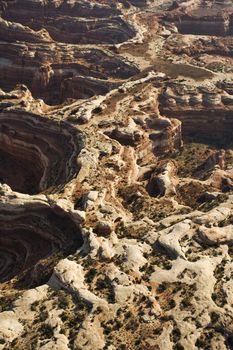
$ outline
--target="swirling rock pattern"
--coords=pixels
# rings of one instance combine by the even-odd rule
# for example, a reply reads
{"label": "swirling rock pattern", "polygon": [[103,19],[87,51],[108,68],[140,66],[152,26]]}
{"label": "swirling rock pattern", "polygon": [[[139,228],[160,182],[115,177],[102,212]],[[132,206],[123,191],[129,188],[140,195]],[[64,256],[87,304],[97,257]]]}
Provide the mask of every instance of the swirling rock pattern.
{"label": "swirling rock pattern", "polygon": [[233,150],[232,141],[233,71],[232,1],[193,0],[169,2],[162,0],[20,0],[0,1],[0,183],[0,239],[0,349],[57,350],[199,350],[231,350],[233,341],[233,287],[232,283],[233,265]]}
{"label": "swirling rock pattern", "polygon": [[84,144],[83,137],[79,131],[64,123],[61,124],[56,121],[49,120],[39,116],[24,112],[2,112],[0,116],[0,152],[2,165],[0,172],[1,180],[11,186],[11,188],[19,192],[34,194],[47,190],[52,192],[58,185],[62,185],[69,181],[78,172],[77,157]]}
{"label": "swirling rock pattern", "polygon": [[[40,283],[39,278],[44,278],[40,273],[39,267],[40,261],[50,257],[49,265],[50,271],[56,260],[56,254],[60,254],[64,256],[75,252],[82,245],[83,241],[80,229],[71,214],[67,213],[58,206],[55,207],[51,206],[45,197],[33,197],[29,198],[22,195],[16,195],[13,200],[9,200],[12,194],[8,188],[3,186],[1,189],[2,200],[0,204],[0,240],[1,244],[0,251],[0,283],[6,282],[17,276],[23,276],[24,273],[30,272],[29,284]],[[46,272],[46,261],[42,266]]]}

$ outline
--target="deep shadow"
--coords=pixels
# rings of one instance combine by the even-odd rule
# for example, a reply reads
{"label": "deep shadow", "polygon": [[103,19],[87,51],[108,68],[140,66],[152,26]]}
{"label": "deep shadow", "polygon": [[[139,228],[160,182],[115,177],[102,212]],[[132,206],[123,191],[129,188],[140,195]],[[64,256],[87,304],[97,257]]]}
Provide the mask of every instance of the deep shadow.
{"label": "deep shadow", "polygon": [[13,213],[9,212],[0,218],[0,282],[4,283],[14,279],[16,288],[24,288],[37,286],[47,282],[50,277],[54,267],[60,259],[76,252],[82,245],[83,241],[80,229],[72,219],[67,214],[61,213],[55,213],[51,208],[28,212],[27,216],[26,214]]}
{"label": "deep shadow", "polygon": [[0,157],[1,161],[0,174],[0,181],[9,185],[15,191],[32,195],[47,191],[51,192],[59,186],[65,184],[78,172],[77,157],[84,144],[84,140],[81,132],[64,122],[60,123],[59,122],[23,112],[2,112],[0,116]]}

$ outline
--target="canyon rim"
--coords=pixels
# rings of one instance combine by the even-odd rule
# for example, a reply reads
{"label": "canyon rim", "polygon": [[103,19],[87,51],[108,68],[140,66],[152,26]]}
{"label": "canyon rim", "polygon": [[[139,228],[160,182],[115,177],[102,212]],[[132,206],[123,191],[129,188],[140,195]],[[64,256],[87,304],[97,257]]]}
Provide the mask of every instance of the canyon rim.
{"label": "canyon rim", "polygon": [[233,71],[233,0],[0,0],[0,349],[9,350],[226,350],[233,349]]}

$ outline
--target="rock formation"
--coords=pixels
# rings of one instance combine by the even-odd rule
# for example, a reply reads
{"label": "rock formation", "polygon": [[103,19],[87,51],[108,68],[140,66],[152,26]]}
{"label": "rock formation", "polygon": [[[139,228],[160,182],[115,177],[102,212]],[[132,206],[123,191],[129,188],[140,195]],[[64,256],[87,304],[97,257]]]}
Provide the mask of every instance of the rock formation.
{"label": "rock formation", "polygon": [[[13,196],[9,188],[3,185],[1,189],[1,210],[0,221],[1,227],[0,231],[1,251],[0,282],[6,282],[16,276],[19,278],[24,273],[30,271],[31,275],[27,277],[29,280],[29,285],[35,283],[41,283],[40,278],[44,281],[47,265],[52,263],[51,257],[57,253],[61,253],[67,255],[73,253],[81,246],[83,241],[80,229],[78,225],[78,215],[75,215],[75,211],[70,210],[67,212],[57,203],[50,202],[45,196],[29,197],[18,194]],[[49,258],[49,259],[43,263],[44,258]],[[40,262],[41,266],[37,266],[37,262]]]}
{"label": "rock formation", "polygon": [[44,118],[38,115],[31,114],[25,111],[9,111],[1,112],[0,119],[1,139],[0,137],[1,159],[2,166],[0,171],[1,181],[10,185],[12,189],[24,193],[33,194],[41,192],[46,190],[51,191],[58,186],[64,184],[74,176],[78,171],[77,157],[83,146],[83,137],[80,132],[66,123],[62,123]]}
{"label": "rock formation", "polygon": [[[184,136],[191,136],[191,137],[209,141],[218,140],[225,142],[223,138],[231,139],[232,135],[233,120],[232,119],[233,103],[232,99],[233,95],[225,90],[210,86],[210,88],[202,86],[195,87],[180,83],[172,83],[171,86],[167,85],[161,97],[161,110],[165,115],[176,118],[182,121],[182,127]],[[218,82],[219,86],[223,86],[225,83]]]}
{"label": "rock formation", "polygon": [[233,349],[233,286],[232,282],[233,210],[233,82],[232,78],[233,10],[231,1],[193,0],[184,1],[108,0],[0,0],[0,278],[0,349],[53,350],[164,350]]}
{"label": "rock formation", "polygon": [[231,2],[227,1],[221,1],[217,2],[213,1],[188,1],[183,4],[177,6],[174,10],[167,14],[165,14],[165,18],[174,22],[178,29],[180,33],[185,34],[204,35],[221,36],[232,35],[232,25],[233,7]]}

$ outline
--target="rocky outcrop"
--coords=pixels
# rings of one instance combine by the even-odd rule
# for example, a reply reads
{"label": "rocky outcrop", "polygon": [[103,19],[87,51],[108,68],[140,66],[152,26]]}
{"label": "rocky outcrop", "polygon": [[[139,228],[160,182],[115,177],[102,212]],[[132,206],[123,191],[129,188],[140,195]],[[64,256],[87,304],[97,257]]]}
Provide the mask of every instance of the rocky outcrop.
{"label": "rocky outcrop", "polygon": [[19,41],[23,41],[35,43],[39,43],[48,42],[52,41],[47,31],[43,29],[39,31],[34,31],[33,29],[24,26],[19,23],[15,23],[7,21],[1,18],[0,21],[0,36],[5,39],[5,40],[10,42]]}
{"label": "rocky outcrop", "polygon": [[8,186],[1,186],[0,219],[0,239],[1,243],[0,256],[0,282],[2,283],[17,277],[18,281],[27,273],[24,282],[26,284],[34,284],[43,283],[44,279],[48,278],[44,272],[47,270],[48,276],[57,260],[56,255],[65,256],[75,252],[82,244],[83,240],[77,218],[71,211],[67,213],[62,207],[49,201],[45,196],[30,197],[11,192]]}
{"label": "rocky outcrop", "polygon": [[216,246],[222,244],[229,244],[231,245],[233,241],[232,238],[233,233],[233,229],[232,225],[230,225],[226,227],[211,228],[201,227],[199,230],[198,234],[200,239],[203,244]]}
{"label": "rocky outcrop", "polygon": [[163,165],[154,171],[151,176],[147,186],[148,193],[152,196],[156,197],[165,196],[171,196],[176,194],[176,190],[175,187],[177,182],[176,177],[176,167],[174,163],[170,162],[168,163]]}
{"label": "rocky outcrop", "polygon": [[[24,1],[17,1],[9,2],[1,1],[0,37],[1,41],[0,48],[1,57],[0,68],[0,85],[8,91],[14,88],[17,83],[21,83],[27,85],[34,97],[41,98],[50,105],[58,104],[69,98],[82,99],[98,94],[104,94],[123,81],[138,72],[136,66],[118,56],[106,48],[97,47],[98,44],[117,44],[130,40],[136,36],[136,29],[123,18],[113,2],[109,3],[93,4],[87,1],[83,1],[76,4],[63,1],[42,2]],[[95,43],[95,47],[88,45]]]}
{"label": "rocky outcrop", "polygon": [[[229,24],[229,20],[227,16],[221,15],[213,17],[211,14],[209,17],[200,18],[199,15],[197,18],[186,15],[187,16],[183,16],[176,21],[175,20],[175,24],[177,27],[179,32],[183,34],[205,35],[224,36],[228,35],[230,31]],[[200,9],[201,12],[204,9]]]}
{"label": "rocky outcrop", "polygon": [[46,3],[48,2],[38,2],[36,7],[33,1],[15,1],[13,2],[6,2],[4,6],[2,4],[2,17],[8,21],[17,22],[20,29],[19,22],[23,26],[37,32],[42,30],[47,32],[50,38],[55,41],[74,44],[109,44],[120,43],[128,40],[136,35],[134,28],[122,18],[114,3],[96,4],[93,6],[91,2],[84,1],[77,3],[68,3],[65,1]]}
{"label": "rocky outcrop", "polygon": [[221,37],[181,34],[178,30],[226,35],[228,18],[231,27],[231,2],[193,0],[170,3],[162,1],[110,0],[13,0],[0,2],[0,242],[0,349],[68,350],[72,349],[93,350],[134,350],[231,349],[233,336],[232,315],[233,296],[232,231],[233,220],[232,81],[232,36]]}
{"label": "rocky outcrop", "polygon": [[225,36],[231,34],[231,20],[233,9],[232,4],[228,2],[210,2],[206,5],[205,1],[196,1],[191,4],[191,6],[186,6],[186,4],[171,8],[171,10],[166,16],[166,20],[172,21],[176,25],[178,29],[181,34],[205,35],[220,36]]}
{"label": "rocky outcrop", "polygon": [[[17,83],[25,84],[31,91],[34,97],[41,98],[47,103],[52,105],[61,103],[67,98],[76,98],[80,99],[89,97],[98,93],[104,93],[131,76],[137,72],[136,67],[113,55],[112,53],[94,48],[82,49],[57,44],[50,44],[47,43],[42,46],[38,45],[28,44],[21,42],[17,44],[11,43],[1,42],[0,47],[1,57],[0,72],[1,74],[0,83],[3,89],[9,90],[14,88]],[[51,51],[51,45],[54,49]],[[65,88],[68,84],[68,89]],[[90,88],[91,84],[94,87]],[[81,82],[78,86],[79,80]]]}
{"label": "rocky outcrop", "polygon": [[[222,143],[222,145],[226,144],[231,137],[231,131],[233,123],[232,114],[232,109],[233,95],[232,95],[225,90],[225,91],[216,87],[198,87],[198,88],[184,84],[172,84],[167,86],[161,96],[160,108],[162,113],[169,117],[178,118],[182,123],[182,131],[185,136],[193,137],[196,140],[210,140]],[[221,84],[219,81],[219,87]]]}
{"label": "rocky outcrop", "polygon": [[109,1],[105,0],[100,3],[95,0],[94,1],[82,0],[75,3],[70,3],[66,1],[62,0],[52,0],[48,5],[47,1],[24,0],[21,2],[17,0],[8,2],[4,1],[1,2],[1,9],[7,13],[18,15],[21,18],[28,17],[30,13],[31,17],[41,17],[45,15],[49,16],[53,16],[57,14],[61,14],[66,16],[75,17],[95,17],[99,18],[106,16],[115,16],[120,14],[120,12],[117,8],[115,2],[112,0]]}
{"label": "rocky outcrop", "polygon": [[219,167],[220,169],[224,169],[225,167],[225,163],[226,155],[224,150],[223,149],[221,150],[213,153],[198,167],[197,168],[193,174],[195,177],[204,179],[209,174],[214,171],[215,168]]}

